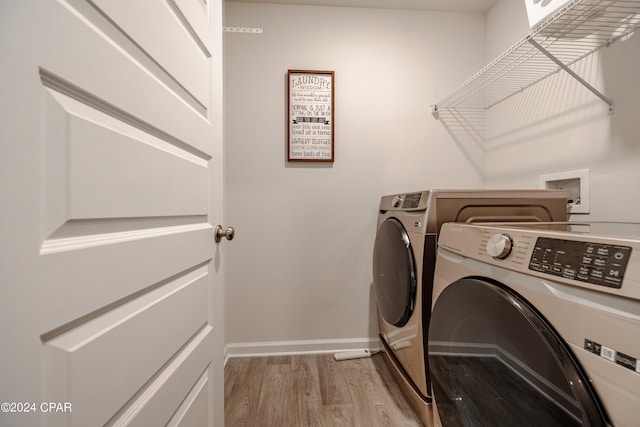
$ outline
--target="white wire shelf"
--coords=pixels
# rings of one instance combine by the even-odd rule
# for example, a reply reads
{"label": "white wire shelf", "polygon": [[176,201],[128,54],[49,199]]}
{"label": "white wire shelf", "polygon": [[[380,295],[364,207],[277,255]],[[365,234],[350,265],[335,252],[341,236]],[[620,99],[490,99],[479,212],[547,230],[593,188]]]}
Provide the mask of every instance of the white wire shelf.
{"label": "white wire shelf", "polygon": [[640,26],[640,0],[572,0],[534,28],[530,33],[459,86],[447,96],[432,106],[432,113],[437,120],[442,109],[469,110],[487,110],[561,70],[566,71],[597,96],[609,105],[609,110],[613,113],[614,103],[584,80],[571,69],[572,65],[600,49],[628,36]]}

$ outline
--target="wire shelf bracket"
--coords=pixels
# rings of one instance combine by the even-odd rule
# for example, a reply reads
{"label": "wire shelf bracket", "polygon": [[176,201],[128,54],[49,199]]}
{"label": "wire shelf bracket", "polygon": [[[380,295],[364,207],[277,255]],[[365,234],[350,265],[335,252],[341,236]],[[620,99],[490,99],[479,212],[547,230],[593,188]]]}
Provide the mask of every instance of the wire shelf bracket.
{"label": "wire shelf bracket", "polygon": [[555,63],[572,77],[580,83],[606,103],[609,107],[609,114],[614,113],[615,109],[614,102],[603,94],[563,63],[547,50],[538,43],[532,38],[527,38],[527,41],[542,53]]}

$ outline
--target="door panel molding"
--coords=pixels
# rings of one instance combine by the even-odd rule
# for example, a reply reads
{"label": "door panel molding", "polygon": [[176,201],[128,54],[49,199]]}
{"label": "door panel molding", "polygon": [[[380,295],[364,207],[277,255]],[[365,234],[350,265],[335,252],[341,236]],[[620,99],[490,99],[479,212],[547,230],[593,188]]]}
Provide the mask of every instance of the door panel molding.
{"label": "door panel molding", "polygon": [[72,425],[84,425],[105,424],[140,388],[140,384],[144,384],[199,330],[206,326],[208,313],[207,298],[208,293],[206,266],[98,316],[46,342],[44,353],[44,375],[52,380],[48,382],[48,394],[59,398],[63,402],[73,402],[74,409],[70,415]]}
{"label": "door panel molding", "polygon": [[139,390],[105,426],[114,426],[143,427],[159,425],[166,425],[175,410],[200,380],[207,372],[210,361],[206,349],[213,345],[213,329],[209,326],[205,326],[169,361],[153,376],[143,388]]}

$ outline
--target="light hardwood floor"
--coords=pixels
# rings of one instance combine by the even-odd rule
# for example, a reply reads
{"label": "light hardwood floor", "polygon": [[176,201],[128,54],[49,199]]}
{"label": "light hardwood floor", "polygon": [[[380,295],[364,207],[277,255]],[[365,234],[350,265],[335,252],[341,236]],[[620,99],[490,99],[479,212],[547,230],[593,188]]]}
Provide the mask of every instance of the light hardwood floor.
{"label": "light hardwood floor", "polygon": [[332,354],[322,355],[312,355],[230,359],[225,368],[225,426],[286,427],[324,426],[328,427],[351,426],[373,427],[378,426],[400,427],[422,425],[406,402],[380,354],[364,359],[334,361]]}

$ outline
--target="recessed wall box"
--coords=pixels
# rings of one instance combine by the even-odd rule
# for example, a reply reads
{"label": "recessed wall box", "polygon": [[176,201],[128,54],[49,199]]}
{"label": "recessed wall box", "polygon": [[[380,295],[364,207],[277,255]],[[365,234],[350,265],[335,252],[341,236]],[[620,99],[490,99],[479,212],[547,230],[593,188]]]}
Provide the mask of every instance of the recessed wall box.
{"label": "recessed wall box", "polygon": [[543,189],[567,189],[570,193],[568,204],[570,214],[589,214],[589,169],[578,170],[541,175],[539,176],[539,187]]}

